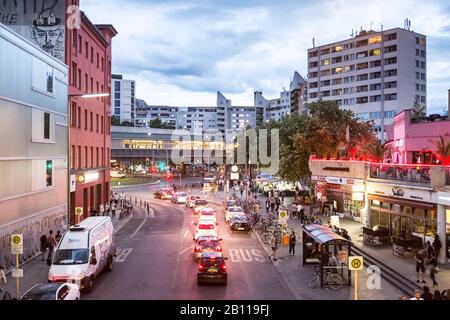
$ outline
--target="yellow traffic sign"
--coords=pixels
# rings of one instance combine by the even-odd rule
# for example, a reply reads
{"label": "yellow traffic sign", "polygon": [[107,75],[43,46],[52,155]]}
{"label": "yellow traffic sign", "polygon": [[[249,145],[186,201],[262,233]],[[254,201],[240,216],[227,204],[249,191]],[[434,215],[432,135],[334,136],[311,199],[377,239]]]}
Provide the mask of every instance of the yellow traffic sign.
{"label": "yellow traffic sign", "polygon": [[83,208],[81,207],[76,207],[75,210],[75,214],[78,216],[82,216],[83,214]]}
{"label": "yellow traffic sign", "polygon": [[285,218],[287,214],[286,211],[280,211],[279,216],[280,214],[280,218]]}
{"label": "yellow traffic sign", "polygon": [[23,254],[23,235],[21,234],[14,234],[12,235],[11,236],[11,253],[14,255]]}
{"label": "yellow traffic sign", "polygon": [[355,271],[359,271],[363,270],[363,257],[361,256],[353,256],[349,257],[349,270]]}

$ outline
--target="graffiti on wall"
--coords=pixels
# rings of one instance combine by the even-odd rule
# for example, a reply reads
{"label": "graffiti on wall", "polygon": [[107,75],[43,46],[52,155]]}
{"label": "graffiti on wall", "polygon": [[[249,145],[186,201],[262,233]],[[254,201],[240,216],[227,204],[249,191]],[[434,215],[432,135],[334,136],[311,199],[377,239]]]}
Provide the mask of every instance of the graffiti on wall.
{"label": "graffiti on wall", "polygon": [[13,30],[32,42],[36,44],[45,51],[60,60],[64,61],[65,41],[65,17],[66,7],[65,0],[0,0],[0,22],[8,26]]}

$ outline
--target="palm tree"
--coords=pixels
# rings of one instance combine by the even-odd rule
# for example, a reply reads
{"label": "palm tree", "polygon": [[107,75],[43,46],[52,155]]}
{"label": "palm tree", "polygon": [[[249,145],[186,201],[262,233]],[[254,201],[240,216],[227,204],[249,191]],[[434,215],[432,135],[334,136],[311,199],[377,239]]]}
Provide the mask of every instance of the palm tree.
{"label": "palm tree", "polygon": [[377,162],[383,162],[385,157],[387,154],[389,150],[389,146],[386,144],[382,144],[379,140],[375,140],[372,144],[369,145],[365,148],[365,152],[369,157]]}
{"label": "palm tree", "polygon": [[422,104],[420,103],[418,98],[417,97],[414,103],[413,108],[411,112],[411,118],[414,119],[418,119],[426,116],[426,107]]}
{"label": "palm tree", "polygon": [[435,146],[437,150],[436,151],[435,153],[438,159],[441,163],[441,164],[446,165],[450,164],[450,139],[448,139],[450,135],[448,133],[444,135],[440,135],[438,140],[432,142]]}

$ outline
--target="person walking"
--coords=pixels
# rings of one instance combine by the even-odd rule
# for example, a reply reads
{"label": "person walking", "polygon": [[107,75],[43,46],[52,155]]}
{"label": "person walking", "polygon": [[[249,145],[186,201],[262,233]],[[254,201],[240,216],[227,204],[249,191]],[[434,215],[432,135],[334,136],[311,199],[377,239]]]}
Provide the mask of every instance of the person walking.
{"label": "person walking", "polygon": [[424,300],[433,300],[433,294],[430,293],[430,288],[426,286],[423,287],[423,292],[421,296],[423,299]]}
{"label": "person walking", "polygon": [[274,234],[271,239],[271,243],[270,241],[272,252],[271,256],[269,256],[269,260],[277,261],[276,257],[276,253],[278,248],[278,240],[275,234]]}
{"label": "person walking", "polygon": [[54,236],[53,235],[53,230],[51,230],[49,231],[49,235],[47,238],[47,246],[49,249],[48,255],[47,258],[47,265],[50,266],[51,264],[54,249],[56,245],[56,241]]}
{"label": "person walking", "polygon": [[426,245],[427,253],[427,258],[430,259],[431,259],[431,258],[433,254],[434,250],[433,246],[432,246],[430,241],[427,241]]}
{"label": "person walking", "polygon": [[439,258],[439,254],[441,250],[442,246],[441,239],[440,241],[439,235],[436,234],[432,245],[434,250],[434,253],[437,259]]}
{"label": "person walking", "polygon": [[292,230],[291,234],[289,236],[289,256],[292,252],[293,257],[295,254],[296,236],[294,230]]}
{"label": "person walking", "polygon": [[40,248],[42,255],[42,261],[44,261],[45,254],[47,246],[47,237],[44,233],[40,238]]}
{"label": "person walking", "polygon": [[56,243],[60,243],[58,242],[60,241],[62,236],[59,230],[58,230],[56,235],[55,236]]}
{"label": "person walking", "polygon": [[6,274],[5,276],[4,266],[2,265],[0,265],[0,285],[3,282],[5,284],[7,283]]}
{"label": "person walking", "polygon": [[420,250],[419,250],[415,256],[416,264],[417,281],[415,282],[420,283],[419,276],[421,273],[422,283],[426,283],[425,279],[424,281],[425,267],[425,262],[427,255],[427,250],[428,249],[424,248]]}
{"label": "person walking", "polygon": [[437,260],[436,255],[435,257],[434,252],[431,258],[428,262],[430,267],[430,277],[432,281],[432,287],[437,287],[438,285],[437,281],[436,280],[436,273],[438,273]]}
{"label": "person walking", "polygon": [[268,214],[270,207],[270,202],[269,198],[267,198],[265,203],[266,209],[266,214]]}

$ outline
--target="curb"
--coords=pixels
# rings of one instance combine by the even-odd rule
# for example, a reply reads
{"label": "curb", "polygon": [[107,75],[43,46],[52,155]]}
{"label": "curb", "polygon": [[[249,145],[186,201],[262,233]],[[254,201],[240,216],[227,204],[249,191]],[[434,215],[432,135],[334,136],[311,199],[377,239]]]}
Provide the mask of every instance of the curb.
{"label": "curb", "polygon": [[157,180],[156,182],[140,184],[131,185],[123,186],[119,186],[111,187],[111,189],[124,189],[128,188],[137,187],[148,186],[157,184],[161,183],[161,180]]}

